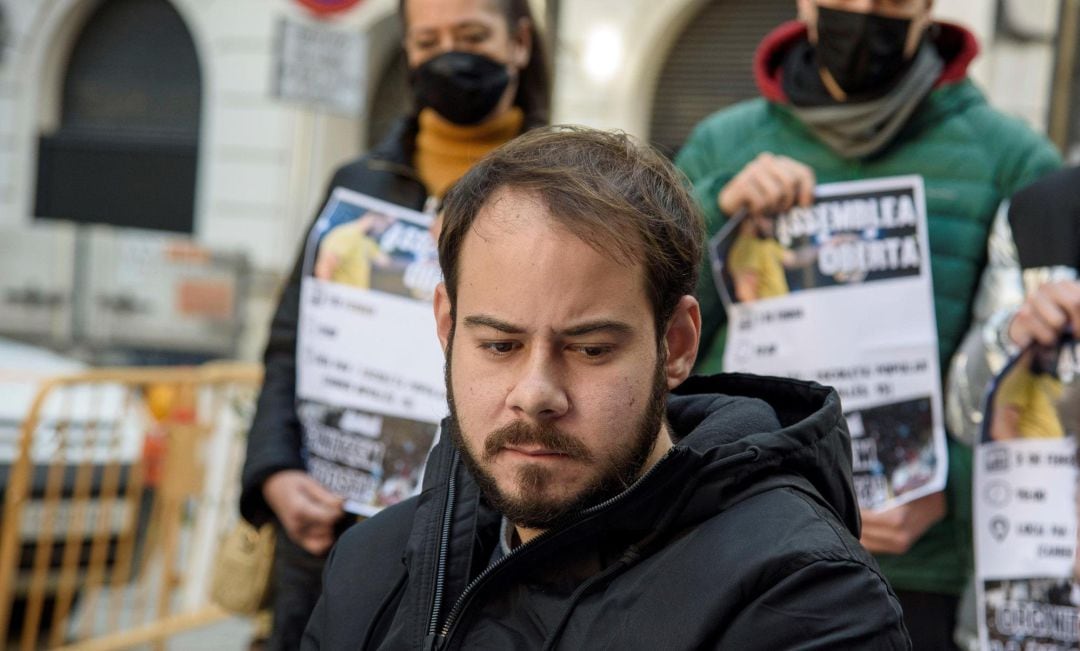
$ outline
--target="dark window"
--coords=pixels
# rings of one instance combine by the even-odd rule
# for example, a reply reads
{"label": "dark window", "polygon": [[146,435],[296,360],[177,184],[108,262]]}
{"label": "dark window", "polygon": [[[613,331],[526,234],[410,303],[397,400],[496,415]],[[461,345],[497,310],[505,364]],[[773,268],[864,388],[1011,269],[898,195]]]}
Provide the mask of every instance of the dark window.
{"label": "dark window", "polygon": [[727,106],[759,95],[752,71],[753,55],[759,43],[768,32],[783,22],[795,18],[795,3],[790,0],[713,0],[694,17],[672,47],[659,78],[654,97],[650,135],[651,141],[671,156],[681,147],[695,125],[710,114]]}
{"label": "dark window", "polygon": [[90,17],[74,45],[64,78],[60,127],[54,132],[40,136],[36,216],[188,233],[192,233],[201,96],[201,75],[193,41],[180,16],[167,0],[107,0]]}

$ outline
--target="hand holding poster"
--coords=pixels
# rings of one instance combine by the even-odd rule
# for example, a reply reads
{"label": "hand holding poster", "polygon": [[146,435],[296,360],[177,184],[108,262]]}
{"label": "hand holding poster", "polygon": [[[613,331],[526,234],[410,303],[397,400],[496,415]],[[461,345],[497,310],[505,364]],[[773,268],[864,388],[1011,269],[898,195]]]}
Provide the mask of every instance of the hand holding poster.
{"label": "hand holding poster", "polygon": [[1080,431],[1080,381],[1075,342],[1057,349],[1030,349],[1011,362],[992,385],[984,412],[983,433],[975,454],[974,483],[974,528],[980,646],[991,651],[1061,651],[1080,648],[1080,593],[1076,584],[1077,496],[1076,437]]}
{"label": "hand holding poster", "polygon": [[808,379],[836,387],[842,399],[852,437],[855,488],[862,508],[888,508],[944,489],[946,461],[936,327],[928,254],[925,202],[921,177],[908,176],[817,186],[814,205],[771,217],[736,217],[709,242],[713,273],[728,312],[729,326],[723,366],[730,370]]}
{"label": "hand holding poster", "polygon": [[446,409],[442,352],[438,344],[430,299],[440,278],[435,245],[429,233],[430,216],[340,188],[334,191],[311,233],[305,252],[298,344],[297,411],[305,433],[304,444],[309,472],[327,488],[347,498],[345,510],[368,516],[412,494],[417,489],[426,458]]}

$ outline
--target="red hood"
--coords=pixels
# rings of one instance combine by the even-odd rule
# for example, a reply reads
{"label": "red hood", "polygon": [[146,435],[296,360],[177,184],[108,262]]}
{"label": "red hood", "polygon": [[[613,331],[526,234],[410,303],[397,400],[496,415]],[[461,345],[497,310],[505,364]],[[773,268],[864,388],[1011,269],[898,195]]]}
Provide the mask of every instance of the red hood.
{"label": "red hood", "polygon": [[[754,58],[754,73],[760,92],[768,100],[787,104],[788,99],[782,88],[782,72],[781,65],[789,49],[798,42],[806,39],[807,30],[805,24],[800,21],[790,21],[781,25],[767,35],[757,48]],[[956,82],[965,78],[969,64],[978,55],[979,47],[976,37],[964,27],[952,23],[937,22],[939,30],[934,42],[945,61],[945,66],[935,86]]]}

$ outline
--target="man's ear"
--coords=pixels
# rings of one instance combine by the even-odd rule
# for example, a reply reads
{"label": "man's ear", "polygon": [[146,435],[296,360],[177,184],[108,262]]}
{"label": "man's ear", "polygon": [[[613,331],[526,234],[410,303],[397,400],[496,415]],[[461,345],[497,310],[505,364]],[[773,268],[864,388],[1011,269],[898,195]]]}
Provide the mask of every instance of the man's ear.
{"label": "man's ear", "polygon": [[437,335],[440,341],[444,354],[448,348],[449,340],[453,327],[453,321],[452,306],[444,283],[439,283],[436,289],[434,297],[434,313],[437,329]]}
{"label": "man's ear", "polygon": [[668,388],[673,389],[679,385],[691,374],[698,350],[701,331],[701,315],[699,302],[693,296],[684,295],[677,304],[668,324],[665,336],[667,355],[665,370]]}

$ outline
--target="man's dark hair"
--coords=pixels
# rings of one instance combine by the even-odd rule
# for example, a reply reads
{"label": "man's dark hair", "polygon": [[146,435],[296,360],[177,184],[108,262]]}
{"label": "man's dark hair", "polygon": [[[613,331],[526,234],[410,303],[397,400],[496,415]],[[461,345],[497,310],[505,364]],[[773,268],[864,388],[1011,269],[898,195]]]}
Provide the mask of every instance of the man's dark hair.
{"label": "man's dark hair", "polygon": [[694,291],[703,250],[704,224],[699,208],[689,193],[687,180],[669,161],[650,147],[638,144],[625,134],[579,127],[557,126],[530,131],[496,150],[472,167],[447,193],[443,206],[443,223],[439,243],[439,258],[451,307],[455,305],[461,247],[480,210],[504,188],[536,196],[562,226],[600,252],[629,265],[640,261],[645,270],[646,292],[653,308],[658,338],[662,336],[680,298]]}
{"label": "man's dark hair", "polygon": [[[489,0],[504,16],[511,36],[516,31],[519,23],[523,18],[528,20],[532,37],[529,62],[519,75],[518,86],[514,100],[514,105],[522,109],[526,125],[547,124],[550,111],[550,76],[546,45],[542,34],[530,8],[529,0]],[[406,4],[408,0],[399,0],[398,14],[403,26],[406,24]]]}

